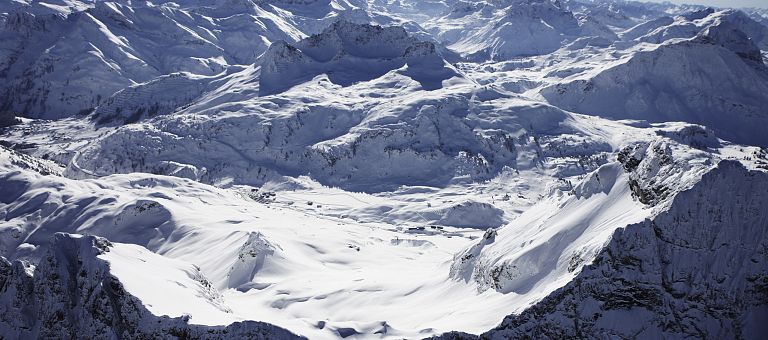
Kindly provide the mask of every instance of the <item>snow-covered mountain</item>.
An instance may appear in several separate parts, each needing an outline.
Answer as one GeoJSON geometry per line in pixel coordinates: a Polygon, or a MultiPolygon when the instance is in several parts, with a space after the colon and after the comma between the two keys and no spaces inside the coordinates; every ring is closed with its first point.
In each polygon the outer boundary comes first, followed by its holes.
{"type": "Polygon", "coordinates": [[[767,316],[768,140],[762,128],[768,123],[768,31],[762,11],[611,0],[238,0],[132,1],[10,0],[0,4],[0,116],[12,126],[0,128],[0,338],[255,338],[259,339],[416,338],[760,338],[767,316]]]}
{"type": "Polygon", "coordinates": [[[634,27],[627,35],[628,39],[640,30],[649,32],[634,39],[633,53],[599,67],[543,89],[541,93],[551,103],[568,110],[617,118],[642,119],[653,122],[670,121],[685,121],[705,125],[715,130],[719,136],[738,142],[765,146],[768,140],[761,132],[761,126],[768,121],[763,105],[768,101],[768,70],[761,56],[768,30],[740,12],[727,11],[715,12],[710,10],[696,13],[688,17],[679,17],[667,26],[660,20],[655,20],[659,27],[634,27]],[[642,45],[651,42],[653,46],[642,45]]]}
{"type": "Polygon", "coordinates": [[[768,10],[762,9],[749,9],[744,11],[754,20],[766,26],[768,26],[768,10]]]}
{"type": "Polygon", "coordinates": [[[206,1],[143,3],[97,1],[90,5],[50,6],[36,2],[11,8],[3,15],[1,40],[3,49],[0,59],[0,71],[7,80],[0,90],[4,93],[1,107],[34,117],[57,118],[89,113],[118,90],[147,83],[171,73],[186,72],[203,76],[212,76],[225,72],[228,66],[254,63],[273,41],[297,41],[310,32],[326,25],[335,17],[354,9],[350,4],[346,8],[325,3],[327,17],[304,18],[302,8],[320,4],[286,1],[262,2],[243,1],[206,1]]]}
{"type": "Polygon", "coordinates": [[[557,1],[543,0],[539,1],[527,0],[518,1],[474,2],[459,1],[454,3],[449,12],[444,16],[429,21],[424,24],[439,40],[458,52],[472,59],[482,59],[503,60],[520,56],[538,55],[550,53],[558,49],[564,44],[584,36],[600,38],[603,44],[608,44],[617,37],[609,28],[595,21],[589,16],[577,17],[557,1]]]}
{"type": "Polygon", "coordinates": [[[425,90],[442,88],[442,81],[460,75],[440,56],[433,42],[421,42],[411,36],[401,27],[383,27],[364,24],[354,24],[343,19],[334,23],[322,32],[299,41],[293,46],[281,41],[272,44],[260,61],[259,94],[265,95],[278,93],[312,79],[321,74],[326,75],[331,83],[344,87],[364,81],[381,77],[390,71],[405,67],[401,73],[410,77],[420,83],[425,90]]]}
{"type": "MultiPolygon", "coordinates": [[[[681,338],[685,337],[760,338],[764,331],[766,272],[765,256],[766,234],[765,194],[768,190],[766,174],[748,171],[737,162],[723,161],[715,169],[704,175],[699,183],[676,196],[666,211],[656,216],[615,231],[601,251],[567,284],[520,314],[507,317],[500,325],[481,337],[495,339],[535,337],[546,338],[597,338],[605,336],[635,338],[681,338]]],[[[583,260],[580,252],[564,264],[573,265],[583,260]]],[[[507,272],[501,271],[502,279],[507,272]]]]}

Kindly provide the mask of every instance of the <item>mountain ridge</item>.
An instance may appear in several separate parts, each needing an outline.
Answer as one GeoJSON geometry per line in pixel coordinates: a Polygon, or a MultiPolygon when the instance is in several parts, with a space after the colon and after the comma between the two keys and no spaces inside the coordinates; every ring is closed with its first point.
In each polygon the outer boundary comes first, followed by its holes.
{"type": "Polygon", "coordinates": [[[633,1],[549,0],[256,0],[123,1],[15,0],[0,5],[0,115],[12,125],[0,129],[0,300],[0,338],[55,337],[309,338],[314,339],[664,337],[759,337],[766,312],[767,142],[762,131],[768,99],[768,31],[759,12],[633,1]]]}

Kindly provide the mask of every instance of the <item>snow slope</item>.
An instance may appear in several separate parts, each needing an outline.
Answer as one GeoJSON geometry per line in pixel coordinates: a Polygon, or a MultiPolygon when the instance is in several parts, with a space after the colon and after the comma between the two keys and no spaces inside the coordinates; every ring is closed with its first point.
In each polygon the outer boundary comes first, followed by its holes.
{"type": "MultiPolygon", "coordinates": [[[[272,42],[280,40],[294,42],[316,31],[344,13],[360,9],[348,4],[344,7],[335,5],[328,8],[325,20],[301,16],[308,15],[289,3],[278,4],[291,6],[296,14],[268,3],[246,1],[162,3],[156,6],[151,4],[96,1],[88,5],[56,6],[54,11],[40,9],[40,3],[15,6],[4,12],[0,37],[3,47],[0,56],[0,76],[6,80],[0,89],[4,95],[0,106],[32,117],[57,118],[89,113],[119,90],[178,72],[186,72],[202,76],[211,76],[224,72],[228,66],[254,63],[272,42]]],[[[366,17],[363,13],[352,15],[343,15],[351,18],[366,17]]]]}
{"type": "Polygon", "coordinates": [[[473,2],[457,1],[445,16],[426,22],[425,27],[434,34],[439,40],[458,52],[475,59],[503,60],[519,56],[536,55],[551,53],[558,49],[565,43],[586,34],[591,36],[595,34],[607,42],[615,36],[609,29],[587,17],[578,20],[572,12],[566,10],[558,1],[542,0],[538,1],[520,0],[521,1],[473,2]]]}
{"type": "MultiPolygon", "coordinates": [[[[728,23],[733,13],[729,12],[712,13],[705,18],[710,24],[700,29],[693,38],[671,38],[658,44],[640,48],[634,53],[573,77],[564,82],[545,87],[541,91],[541,95],[554,105],[578,112],[622,119],[642,119],[653,122],[672,121],[684,121],[705,125],[714,130],[720,137],[742,143],[765,146],[768,141],[760,131],[768,116],[764,112],[764,105],[768,100],[768,70],[762,60],[759,49],[744,31],[734,29],[728,23]]],[[[674,23],[664,29],[670,29],[678,24],[674,23]]]]}
{"type": "Polygon", "coordinates": [[[765,305],[766,268],[765,263],[766,226],[765,196],[768,183],[765,173],[749,172],[736,162],[723,162],[714,170],[704,175],[700,183],[678,195],[667,211],[654,218],[617,230],[604,250],[574,280],[519,316],[510,316],[496,328],[484,334],[483,338],[498,339],[532,336],[549,338],[610,336],[664,338],[692,337],[757,338],[765,331],[764,320],[768,314],[765,305]]]}
{"type": "Polygon", "coordinates": [[[420,42],[411,36],[401,27],[382,27],[364,24],[354,24],[343,19],[334,23],[320,33],[298,41],[294,46],[281,42],[273,43],[261,59],[259,78],[259,95],[266,95],[278,93],[309,80],[320,74],[326,74],[330,82],[344,87],[360,82],[377,78],[392,70],[399,69],[408,65],[402,72],[422,84],[422,88],[427,90],[441,88],[443,81],[460,75],[438,55],[433,42],[420,42]]]}
{"type": "Polygon", "coordinates": [[[208,327],[189,324],[189,314],[165,310],[157,310],[154,303],[187,311],[191,308],[202,310],[210,309],[207,314],[226,314],[217,304],[218,294],[194,266],[167,260],[138,246],[114,244],[102,238],[59,233],[52,236],[48,250],[37,267],[21,260],[10,262],[0,257],[0,276],[2,320],[0,327],[4,336],[15,338],[42,337],[78,337],[82,336],[111,338],[126,337],[168,337],[221,338],[227,336],[245,337],[255,339],[293,339],[299,337],[279,327],[257,322],[234,323],[226,327],[208,327]],[[159,311],[177,315],[173,317],[155,315],[159,311]]]}
{"type": "Polygon", "coordinates": [[[765,312],[765,190],[768,152],[763,131],[767,106],[766,27],[740,11],[610,0],[428,0],[353,0],[15,1],[0,3],[0,107],[20,116],[21,124],[0,130],[0,337],[125,337],[366,339],[444,337],[524,338],[603,337],[759,337],[765,312]]]}
{"type": "Polygon", "coordinates": [[[623,164],[618,161],[606,164],[590,174],[565,195],[555,196],[532,207],[511,223],[499,229],[486,233],[485,238],[463,252],[456,255],[451,268],[452,277],[468,281],[476,281],[482,290],[489,289],[522,295],[552,291],[553,287],[572,280],[578,268],[584,263],[590,263],[610,239],[617,227],[633,224],[653,216],[661,209],[664,201],[697,182],[700,175],[708,170],[709,161],[705,153],[698,153],[684,148],[673,151],[667,141],[657,140],[649,144],[643,143],[626,147],[627,154],[631,150],[632,156],[623,157],[623,164]],[[655,193],[663,194],[655,200],[646,197],[655,193]],[[654,178],[651,183],[645,182],[650,178],[654,178]]]}
{"type": "MultiPolygon", "coordinates": [[[[46,176],[5,163],[4,190],[4,256],[36,262],[43,257],[54,232],[103,235],[114,240],[146,247],[121,246],[120,251],[104,258],[114,266],[110,269],[129,293],[154,307],[147,307],[152,314],[178,317],[189,313],[191,324],[215,326],[243,320],[262,320],[312,338],[331,338],[357,332],[362,337],[375,336],[384,330],[392,337],[412,337],[458,329],[478,333],[493,326],[509,311],[521,311],[566,282],[598,251],[614,229],[651,215],[640,199],[660,185],[673,185],[664,200],[671,198],[680,187],[696,182],[696,176],[710,167],[712,154],[706,151],[692,152],[691,147],[667,138],[648,136],[653,143],[626,148],[623,165],[615,163],[601,167],[572,187],[555,190],[550,197],[522,214],[515,223],[555,211],[550,202],[563,204],[560,214],[576,218],[572,211],[605,213],[607,217],[585,219],[588,243],[577,237],[551,247],[564,255],[553,265],[538,264],[545,274],[535,290],[528,279],[505,279],[488,291],[496,272],[480,265],[471,282],[456,275],[456,264],[468,242],[487,242],[488,231],[448,227],[452,225],[487,228],[456,212],[478,204],[461,203],[435,222],[446,226],[415,228],[397,227],[403,217],[391,221],[357,222],[349,216],[366,212],[360,208],[343,212],[339,206],[370,206],[367,213],[383,217],[379,209],[392,209],[384,196],[355,195],[352,203],[333,198],[333,191],[322,190],[312,198],[291,189],[274,193],[281,199],[271,201],[260,192],[216,189],[183,179],[142,174],[116,175],[92,180],[76,180],[46,176]],[[204,289],[184,280],[210,281],[211,290],[204,290],[207,302],[188,307],[164,303],[165,299],[138,283],[148,280],[135,272],[151,264],[187,287],[177,294],[204,289]],[[402,308],[418,308],[425,305],[438,306],[444,293],[456,297],[435,308],[423,309],[418,319],[401,313],[402,308]],[[634,174],[616,176],[639,161],[634,174]],[[622,205],[634,206],[635,212],[626,214],[622,205]],[[666,157],[684,157],[670,164],[666,157]],[[332,209],[325,218],[322,210],[332,209]],[[196,247],[206,244],[205,252],[196,247]],[[611,218],[613,212],[624,217],[611,218]],[[662,174],[666,180],[656,183],[662,174]]],[[[519,256],[506,250],[505,244],[526,244],[535,249],[533,242],[550,244],[542,234],[504,233],[515,228],[509,225],[499,230],[498,242],[483,250],[488,257],[490,249],[497,247],[506,258],[519,256]],[[516,237],[504,242],[505,234],[516,237]]],[[[556,217],[540,220],[548,234],[572,233],[571,224],[556,217]]],[[[411,213],[430,216],[424,200],[412,203],[423,207],[411,213]]],[[[16,152],[6,151],[6,159],[16,159],[16,152]]],[[[725,147],[721,155],[739,151],[725,147]]]]}

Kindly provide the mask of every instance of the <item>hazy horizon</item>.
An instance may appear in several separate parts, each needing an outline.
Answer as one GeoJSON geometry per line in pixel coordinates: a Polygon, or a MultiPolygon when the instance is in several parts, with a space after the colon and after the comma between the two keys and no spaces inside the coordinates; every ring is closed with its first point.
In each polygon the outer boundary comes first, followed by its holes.
{"type": "MultiPolygon", "coordinates": [[[[677,4],[696,4],[709,6],[722,7],[732,7],[736,8],[751,7],[768,8],[768,1],[764,0],[670,0],[668,1],[677,4]]],[[[643,1],[658,2],[665,2],[668,0],[645,0],[643,1]]]]}

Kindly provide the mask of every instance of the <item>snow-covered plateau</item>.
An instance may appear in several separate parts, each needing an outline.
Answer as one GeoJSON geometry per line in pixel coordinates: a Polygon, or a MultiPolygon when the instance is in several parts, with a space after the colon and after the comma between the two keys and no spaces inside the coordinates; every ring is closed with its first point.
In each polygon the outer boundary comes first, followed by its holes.
{"type": "Polygon", "coordinates": [[[768,333],[768,31],[768,10],[719,8],[617,0],[0,0],[0,339],[241,339],[551,339],[592,338],[649,339],[761,339],[768,333]]]}

